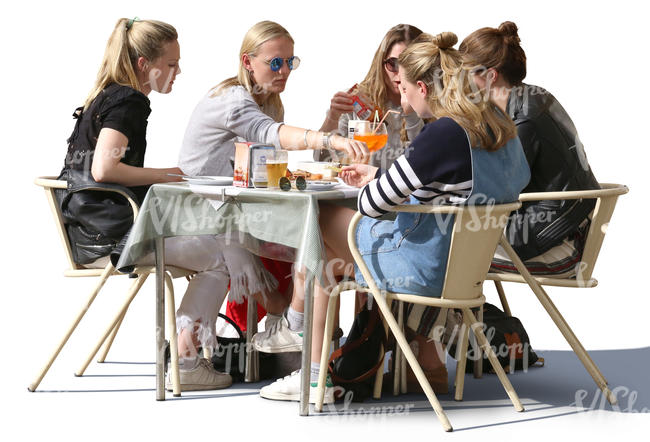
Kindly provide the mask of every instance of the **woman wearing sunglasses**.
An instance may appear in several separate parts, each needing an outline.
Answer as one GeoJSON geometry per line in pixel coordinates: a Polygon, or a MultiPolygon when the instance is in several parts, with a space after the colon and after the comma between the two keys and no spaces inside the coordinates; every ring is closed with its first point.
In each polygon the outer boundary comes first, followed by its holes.
{"type": "MultiPolygon", "coordinates": [[[[370,164],[383,168],[388,168],[396,158],[400,156],[408,145],[410,140],[414,139],[423,126],[423,122],[409,106],[402,108],[401,97],[399,89],[398,67],[397,61],[400,54],[422,31],[416,27],[405,24],[399,24],[390,29],[385,35],[375,53],[369,70],[364,79],[358,87],[362,100],[371,108],[378,107],[383,115],[389,110],[397,111],[387,116],[385,120],[388,134],[388,140],[385,146],[380,150],[372,153],[370,164]]],[[[341,135],[347,136],[348,126],[348,121],[355,118],[352,113],[352,100],[353,94],[348,92],[338,92],[333,98],[325,120],[320,130],[335,131],[341,135]]],[[[328,160],[334,156],[332,152],[326,151],[316,151],[315,158],[323,161],[328,160]]]]}
{"type": "MultiPolygon", "coordinates": [[[[284,90],[291,72],[300,66],[300,58],[294,55],[294,41],[288,31],[279,24],[269,21],[264,21],[256,24],[245,34],[240,50],[238,74],[218,84],[199,102],[192,115],[185,134],[179,157],[179,166],[188,175],[201,175],[233,176],[235,141],[246,141],[273,145],[279,149],[295,150],[331,148],[343,152],[358,162],[368,162],[369,154],[365,144],[338,135],[293,127],[283,123],[284,109],[280,95],[284,90]]],[[[263,292],[257,302],[268,311],[267,328],[280,319],[288,301],[274,288],[263,292]]],[[[234,296],[231,287],[231,302],[228,307],[229,315],[243,327],[246,309],[243,296],[234,296]]],[[[263,260],[264,265],[272,271],[278,281],[288,281],[291,275],[291,266],[285,266],[263,260]]],[[[226,293],[219,292],[216,297],[220,298],[219,306],[209,300],[196,298],[187,302],[197,310],[211,308],[215,316],[226,293]]],[[[260,261],[259,257],[249,254],[252,260],[260,261]]]]}
{"type": "MultiPolygon", "coordinates": [[[[468,75],[464,72],[460,55],[452,46],[458,41],[454,33],[446,32],[433,37],[423,34],[399,56],[400,86],[409,103],[421,118],[432,119],[414,140],[408,155],[401,155],[387,171],[370,165],[356,164],[344,167],[341,176],[348,184],[359,187],[358,210],[365,215],[357,227],[356,240],[363,259],[381,290],[433,297],[441,297],[452,230],[447,228],[449,220],[432,214],[399,213],[394,221],[377,219],[397,204],[480,204],[489,201],[497,204],[516,201],[522,188],[528,183],[530,172],[513,122],[489,99],[475,101],[468,75]]],[[[337,276],[354,276],[360,284],[367,285],[359,271],[352,275],[354,261],[348,247],[346,231],[355,211],[345,207],[331,205],[322,207],[320,224],[329,266],[337,276]]],[[[314,387],[320,368],[319,363],[330,287],[324,287],[317,281],[315,285],[311,375],[311,382],[314,387]]],[[[261,397],[279,400],[299,400],[300,376],[297,372],[261,389],[261,397]]],[[[430,365],[422,368],[438,374],[432,382],[434,390],[446,390],[448,382],[444,354],[441,349],[433,355],[430,365]]],[[[333,402],[333,387],[327,386],[325,402],[333,402]]],[[[441,340],[439,329],[431,337],[435,340],[441,340]]],[[[439,325],[444,328],[444,317],[439,325]]]]}
{"type": "Polygon", "coordinates": [[[294,127],[284,124],[284,110],[280,94],[284,90],[291,72],[300,66],[300,59],[293,54],[294,42],[288,31],[278,24],[270,21],[263,21],[255,25],[246,33],[240,51],[239,69],[236,76],[225,80],[212,89],[198,104],[189,122],[180,153],[179,166],[186,174],[233,176],[234,142],[240,140],[274,145],[277,149],[298,150],[331,148],[349,155],[356,161],[367,162],[369,155],[365,144],[350,140],[339,135],[294,127]]]}

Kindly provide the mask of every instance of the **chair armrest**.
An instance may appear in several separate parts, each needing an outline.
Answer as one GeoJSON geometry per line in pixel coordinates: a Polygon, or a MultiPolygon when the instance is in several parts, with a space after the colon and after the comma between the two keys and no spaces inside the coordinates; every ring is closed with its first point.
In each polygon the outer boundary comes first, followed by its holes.
{"type": "MultiPolygon", "coordinates": [[[[396,205],[387,210],[391,212],[429,213],[456,214],[464,210],[468,210],[468,208],[479,211],[484,210],[486,211],[490,209],[491,205],[477,205],[465,206],[437,205],[435,206],[419,204],[414,204],[412,205],[396,205]]],[[[518,209],[522,204],[518,201],[510,203],[498,205],[510,211],[518,209]]]]}
{"type": "MultiPolygon", "coordinates": [[[[60,180],[53,176],[44,176],[38,177],[34,180],[35,184],[46,189],[68,189],[68,182],[65,180],[60,180]]],[[[83,190],[100,191],[117,193],[126,199],[132,208],[134,223],[139,211],[139,208],[136,202],[125,192],[121,190],[107,187],[88,187],[83,190]]]]}
{"type": "Polygon", "coordinates": [[[625,185],[605,183],[601,183],[601,189],[578,191],[541,192],[522,193],[519,197],[520,201],[524,202],[531,201],[556,200],[587,199],[615,196],[626,194],[629,190],[625,185]]]}

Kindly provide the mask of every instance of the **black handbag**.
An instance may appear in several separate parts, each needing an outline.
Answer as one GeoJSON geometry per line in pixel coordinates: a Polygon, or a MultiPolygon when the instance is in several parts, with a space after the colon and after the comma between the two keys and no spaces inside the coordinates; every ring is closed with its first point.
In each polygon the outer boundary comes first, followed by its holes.
{"type": "MultiPolygon", "coordinates": [[[[382,346],[386,352],[386,333],[380,317],[378,307],[370,299],[355,318],[344,344],[332,353],[329,360],[329,372],[334,384],[343,387],[345,392],[352,391],[352,401],[361,402],[372,395],[375,374],[379,370],[383,370],[383,364],[384,358],[379,356],[382,346]],[[371,307],[367,308],[370,302],[371,307]]],[[[343,395],[339,393],[339,398],[343,395]]]]}
{"type": "Polygon", "coordinates": [[[67,180],[69,189],[56,191],[70,241],[74,261],[79,264],[87,264],[103,256],[109,255],[130,229],[133,223],[133,210],[128,200],[118,193],[108,190],[113,189],[120,190],[136,201],[135,195],[126,187],[114,184],[100,183],[95,182],[87,171],[64,169],[58,178],[67,180]],[[107,191],[94,190],[99,188],[107,191]]]}
{"type": "MultiPolygon", "coordinates": [[[[524,370],[534,365],[544,365],[544,359],[538,356],[532,349],[528,335],[521,322],[518,318],[509,316],[492,304],[485,303],[483,315],[484,331],[485,335],[493,349],[501,366],[508,372],[511,368],[518,370],[524,370]],[[510,366],[514,361],[514,367],[510,366]]],[[[475,350],[469,346],[467,353],[466,373],[473,373],[475,350]]],[[[482,351],[482,362],[483,372],[490,373],[494,372],[486,354],[482,351]]],[[[456,345],[449,346],[449,355],[456,356],[456,345]]]]}

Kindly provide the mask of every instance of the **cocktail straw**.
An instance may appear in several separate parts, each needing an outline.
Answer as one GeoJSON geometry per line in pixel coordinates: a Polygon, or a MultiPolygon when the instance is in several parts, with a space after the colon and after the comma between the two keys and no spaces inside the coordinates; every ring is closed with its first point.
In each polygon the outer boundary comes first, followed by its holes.
{"type": "MultiPolygon", "coordinates": [[[[373,136],[386,118],[390,113],[394,113],[398,114],[401,113],[395,110],[388,110],[385,114],[381,120],[376,126],[372,133],[373,136]]],[[[376,112],[376,118],[377,116],[377,110],[376,112]]]]}

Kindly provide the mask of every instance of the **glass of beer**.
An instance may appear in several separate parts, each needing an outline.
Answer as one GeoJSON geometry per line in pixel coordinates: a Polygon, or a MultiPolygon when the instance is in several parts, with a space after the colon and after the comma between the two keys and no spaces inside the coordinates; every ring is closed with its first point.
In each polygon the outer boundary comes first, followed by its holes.
{"type": "Polygon", "coordinates": [[[378,151],[386,145],[388,138],[387,129],[385,123],[381,123],[365,121],[360,121],[356,123],[354,130],[354,139],[360,141],[365,142],[370,152],[378,151]]]}
{"type": "Polygon", "coordinates": [[[279,189],[279,182],[280,178],[286,176],[288,161],[288,151],[284,150],[269,151],[269,152],[266,158],[267,184],[267,188],[274,189],[279,189]]]}

